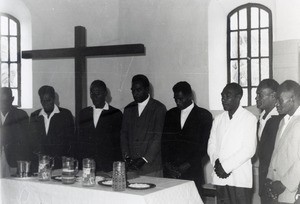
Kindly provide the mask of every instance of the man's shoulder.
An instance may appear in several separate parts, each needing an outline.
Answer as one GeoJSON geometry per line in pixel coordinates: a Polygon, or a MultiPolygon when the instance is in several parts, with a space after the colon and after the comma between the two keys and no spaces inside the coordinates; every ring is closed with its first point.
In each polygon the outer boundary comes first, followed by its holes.
{"type": "Polygon", "coordinates": [[[150,98],[149,103],[150,104],[158,108],[165,109],[166,111],[166,106],[161,102],[153,98],[150,98]]]}
{"type": "Polygon", "coordinates": [[[203,116],[212,117],[212,114],[207,109],[200,107],[195,104],[194,107],[194,109],[198,114],[199,115],[203,116]]]}
{"type": "Polygon", "coordinates": [[[35,110],[34,112],[32,112],[30,117],[34,117],[38,116],[41,111],[41,109],[39,109],[35,110]]]}
{"type": "Polygon", "coordinates": [[[58,108],[61,114],[65,114],[72,115],[71,111],[65,108],[60,107],[58,108]]]}
{"type": "Polygon", "coordinates": [[[28,117],[28,113],[27,115],[26,111],[23,110],[13,106],[11,110],[13,110],[11,112],[15,115],[23,116],[24,117],[28,117]]]}

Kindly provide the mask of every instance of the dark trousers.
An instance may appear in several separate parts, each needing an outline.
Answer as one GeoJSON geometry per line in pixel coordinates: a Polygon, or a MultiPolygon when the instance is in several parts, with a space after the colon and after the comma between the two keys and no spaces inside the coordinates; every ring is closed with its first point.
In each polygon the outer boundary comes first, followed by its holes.
{"type": "Polygon", "coordinates": [[[252,189],[250,188],[243,188],[239,187],[229,186],[225,185],[227,186],[216,186],[217,198],[217,204],[251,204],[251,202],[252,196],[251,198],[252,193],[252,189]]]}

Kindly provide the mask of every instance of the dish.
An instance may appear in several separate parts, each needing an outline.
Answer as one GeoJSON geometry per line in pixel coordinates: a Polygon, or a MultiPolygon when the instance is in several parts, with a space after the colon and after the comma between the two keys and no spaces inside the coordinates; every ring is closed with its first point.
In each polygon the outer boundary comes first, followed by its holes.
{"type": "MultiPolygon", "coordinates": [[[[60,175],[58,176],[52,176],[51,179],[53,179],[53,180],[61,182],[62,180],[62,176],[60,175]]],[[[79,176],[75,176],[77,182],[78,180],[79,182],[80,177],[79,179],[79,176]]]]}
{"type": "Polygon", "coordinates": [[[110,187],[112,186],[112,180],[108,179],[104,179],[104,180],[98,182],[99,185],[110,187]]]}
{"type": "Polygon", "coordinates": [[[17,179],[31,179],[35,177],[34,175],[30,174],[26,177],[21,177],[18,175],[14,174],[10,176],[17,179]]]}
{"type": "Polygon", "coordinates": [[[141,190],[148,189],[156,187],[156,185],[151,183],[129,183],[127,186],[128,188],[137,190],[141,190]]]}

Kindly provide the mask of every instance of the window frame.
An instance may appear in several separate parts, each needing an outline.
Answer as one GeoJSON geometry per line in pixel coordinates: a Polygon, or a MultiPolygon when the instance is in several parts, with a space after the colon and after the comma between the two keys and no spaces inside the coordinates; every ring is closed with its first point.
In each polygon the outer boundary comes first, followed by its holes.
{"type": "Polygon", "coordinates": [[[273,37],[272,14],[271,10],[267,7],[263,5],[254,3],[249,3],[240,6],[232,10],[227,16],[227,79],[228,83],[231,83],[231,60],[238,60],[238,82],[240,85],[240,60],[247,60],[247,86],[241,87],[247,89],[247,106],[252,105],[252,89],[256,89],[258,85],[252,85],[252,79],[251,72],[252,74],[251,65],[251,59],[258,59],[259,63],[258,62],[259,68],[259,83],[262,79],[261,72],[261,59],[265,58],[269,59],[269,78],[273,78],[273,69],[272,71],[273,63],[273,37]],[[251,28],[251,8],[256,8],[261,9],[268,13],[269,21],[269,27],[261,27],[260,24],[261,20],[260,16],[260,12],[258,12],[258,21],[259,25],[258,28],[251,28]],[[269,55],[266,57],[261,55],[261,51],[260,47],[261,43],[261,30],[268,29],[269,31],[269,55]],[[259,49],[258,50],[258,57],[251,57],[251,30],[258,30],[259,41],[258,44],[259,49]],[[240,42],[239,37],[241,31],[247,31],[247,57],[240,57],[240,42]],[[238,33],[237,52],[237,58],[231,58],[231,32],[234,31],[238,33]],[[239,12],[243,9],[247,9],[247,29],[239,29],[239,12]],[[238,28],[235,30],[230,29],[231,24],[230,23],[230,18],[236,13],[237,15],[237,24],[238,28]]]}
{"type": "MultiPolygon", "coordinates": [[[[20,22],[18,19],[11,15],[7,13],[4,13],[0,12],[0,17],[4,16],[8,18],[8,33],[7,35],[2,35],[1,32],[1,26],[0,27],[0,38],[3,36],[7,37],[8,39],[8,60],[6,61],[2,61],[1,55],[1,51],[0,54],[0,74],[1,72],[2,67],[1,64],[3,63],[7,63],[8,65],[8,87],[12,89],[12,90],[16,89],[18,92],[18,97],[17,106],[20,107],[21,105],[21,29],[20,22]],[[11,61],[10,58],[10,37],[16,37],[17,39],[17,60],[15,61],[11,61]],[[11,87],[10,84],[10,64],[13,64],[11,63],[16,63],[17,65],[17,87],[11,87]],[[17,34],[15,35],[11,35],[10,32],[10,20],[12,20],[16,23],[17,27],[17,34]]],[[[2,87],[2,81],[0,84],[0,87],[2,87]]],[[[0,41],[0,49],[1,47],[1,39],[0,41]]],[[[0,80],[2,80],[2,78],[0,75],[0,80]]],[[[0,21],[0,26],[1,24],[1,22],[0,21]]]]}

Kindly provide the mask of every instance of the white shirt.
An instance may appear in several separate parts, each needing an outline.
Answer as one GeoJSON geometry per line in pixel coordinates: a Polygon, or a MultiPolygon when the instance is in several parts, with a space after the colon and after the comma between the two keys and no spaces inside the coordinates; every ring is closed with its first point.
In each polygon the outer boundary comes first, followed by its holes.
{"type": "Polygon", "coordinates": [[[216,185],[223,186],[227,185],[231,186],[247,188],[252,188],[252,183],[253,179],[251,159],[255,152],[256,148],[256,134],[257,118],[247,110],[241,107],[239,107],[233,115],[232,119],[230,119],[227,110],[216,117],[213,123],[208,144],[208,154],[210,158],[210,161],[213,166],[218,158],[226,173],[231,173],[229,177],[225,179],[219,178],[213,170],[212,177],[212,183],[216,185]]]}
{"type": "Polygon", "coordinates": [[[263,116],[265,115],[265,110],[260,114],[259,119],[258,135],[259,140],[260,140],[262,133],[266,123],[272,116],[277,115],[278,115],[278,112],[275,106],[268,114],[265,118],[264,120],[263,116]]]}
{"type": "Polygon", "coordinates": [[[47,114],[44,110],[44,109],[41,110],[39,114],[39,116],[43,116],[44,117],[44,121],[46,134],[47,136],[48,132],[51,119],[52,118],[54,114],[59,113],[60,113],[60,112],[57,106],[54,103],[54,108],[52,112],[49,116],[49,119],[47,114]]]}
{"type": "Polygon", "coordinates": [[[2,112],[1,111],[1,119],[2,125],[3,125],[6,119],[9,112],[7,112],[4,116],[2,112]]]}
{"type": "Polygon", "coordinates": [[[103,110],[109,110],[109,106],[107,102],[105,102],[105,104],[103,108],[96,108],[93,104],[92,108],[93,106],[93,117],[94,127],[96,128],[98,121],[103,110]]]}
{"type": "Polygon", "coordinates": [[[288,124],[292,118],[292,117],[297,116],[299,116],[300,114],[300,107],[298,107],[294,114],[291,116],[287,114],[284,116],[283,120],[284,122],[282,126],[280,132],[281,130],[279,137],[280,139],[282,135],[288,124]]]}
{"type": "Polygon", "coordinates": [[[148,102],[149,102],[150,96],[149,94],[148,97],[148,98],[142,102],[140,103],[138,103],[138,112],[139,116],[140,116],[148,102]]]}
{"type": "Polygon", "coordinates": [[[193,103],[186,108],[182,110],[181,111],[181,116],[180,121],[181,119],[181,129],[182,129],[185,123],[187,118],[189,115],[191,111],[194,107],[194,102],[191,102],[193,103]]]}

